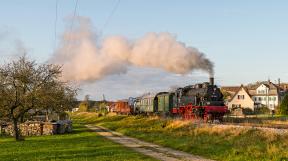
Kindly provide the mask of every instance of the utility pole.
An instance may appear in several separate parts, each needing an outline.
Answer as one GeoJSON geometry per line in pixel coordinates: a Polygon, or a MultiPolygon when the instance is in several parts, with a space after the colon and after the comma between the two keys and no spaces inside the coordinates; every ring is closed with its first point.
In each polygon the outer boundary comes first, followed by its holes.
{"type": "Polygon", "coordinates": [[[105,96],[103,93],[102,97],[103,95],[103,101],[105,102],[106,101],[105,96]]]}

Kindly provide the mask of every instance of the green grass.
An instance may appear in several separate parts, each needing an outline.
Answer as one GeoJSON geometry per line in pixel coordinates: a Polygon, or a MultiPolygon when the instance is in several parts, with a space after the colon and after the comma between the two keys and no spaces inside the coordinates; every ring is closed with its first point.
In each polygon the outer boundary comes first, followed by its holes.
{"type": "Polygon", "coordinates": [[[155,160],[151,158],[138,153],[133,151],[118,144],[112,142],[106,139],[101,136],[96,135],[96,133],[90,131],[82,125],[75,125],[73,133],[69,134],[49,136],[44,136],[26,137],[24,141],[18,142],[14,141],[14,138],[8,137],[0,137],[0,161],[11,160],[27,161],[40,160],[73,160],[78,161],[85,160],[93,160],[97,161],[106,160],[129,160],[133,161],[138,160],[155,160]]]}
{"type": "Polygon", "coordinates": [[[277,135],[269,132],[265,132],[258,130],[247,130],[232,128],[227,129],[219,128],[214,128],[207,126],[197,127],[189,122],[173,120],[135,116],[119,116],[103,117],[97,118],[87,113],[85,114],[77,114],[72,115],[74,122],[83,123],[97,124],[122,133],[126,135],[131,136],[154,143],[202,156],[212,159],[229,161],[234,160],[244,161],[251,160],[251,161],[258,160],[276,161],[281,160],[288,160],[288,135],[277,135]]]}

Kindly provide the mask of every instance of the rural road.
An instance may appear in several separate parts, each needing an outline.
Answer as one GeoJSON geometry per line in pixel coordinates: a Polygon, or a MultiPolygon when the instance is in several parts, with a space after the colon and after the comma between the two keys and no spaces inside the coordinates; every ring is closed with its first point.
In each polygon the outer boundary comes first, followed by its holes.
{"type": "Polygon", "coordinates": [[[95,132],[99,135],[103,136],[108,139],[113,141],[114,142],[121,144],[126,147],[128,147],[134,150],[143,154],[160,160],[167,161],[211,161],[213,160],[206,159],[199,156],[194,155],[180,151],[179,151],[164,147],[154,144],[142,141],[141,141],[137,139],[125,136],[117,132],[112,131],[106,128],[99,126],[86,125],[87,127],[95,132]]]}

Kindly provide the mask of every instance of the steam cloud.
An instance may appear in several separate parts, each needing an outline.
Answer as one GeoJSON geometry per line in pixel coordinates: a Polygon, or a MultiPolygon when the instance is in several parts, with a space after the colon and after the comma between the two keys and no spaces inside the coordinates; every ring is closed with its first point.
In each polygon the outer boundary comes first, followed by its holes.
{"type": "Polygon", "coordinates": [[[185,74],[194,70],[202,70],[206,71],[211,75],[213,75],[213,63],[205,57],[205,55],[194,48],[188,47],[183,43],[176,40],[176,37],[169,33],[148,33],[138,40],[130,41],[121,36],[114,36],[108,37],[101,41],[97,39],[97,36],[93,30],[93,26],[90,20],[84,17],[76,17],[73,30],[68,26],[62,37],[59,47],[51,58],[51,62],[63,65],[63,75],[64,79],[85,82],[92,82],[108,75],[114,74],[125,73],[128,66],[148,67],[159,68],[169,72],[181,74],[185,74]]]}

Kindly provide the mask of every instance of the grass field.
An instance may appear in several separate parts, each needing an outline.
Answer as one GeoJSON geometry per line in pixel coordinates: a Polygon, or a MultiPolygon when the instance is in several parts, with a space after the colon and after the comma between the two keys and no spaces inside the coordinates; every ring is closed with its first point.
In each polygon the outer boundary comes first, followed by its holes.
{"type": "Polygon", "coordinates": [[[90,161],[113,160],[129,160],[133,161],[138,160],[140,161],[145,160],[155,160],[153,159],[138,153],[114,143],[100,136],[96,135],[96,133],[90,131],[82,125],[74,125],[74,132],[70,134],[59,135],[49,136],[44,136],[26,137],[26,141],[16,142],[12,137],[0,137],[0,161],[10,160],[22,161],[45,160],[73,160],[77,161],[86,160],[90,161]]]}
{"type": "Polygon", "coordinates": [[[101,125],[129,136],[132,136],[144,140],[191,153],[212,159],[229,161],[232,160],[246,161],[251,160],[265,160],[269,161],[288,160],[288,135],[278,135],[273,133],[260,131],[261,130],[246,130],[233,128],[225,129],[208,127],[210,126],[197,127],[189,121],[173,120],[168,120],[160,119],[156,117],[122,116],[98,117],[94,114],[90,113],[84,113],[80,114],[72,115],[74,122],[96,124],[101,125]]]}

